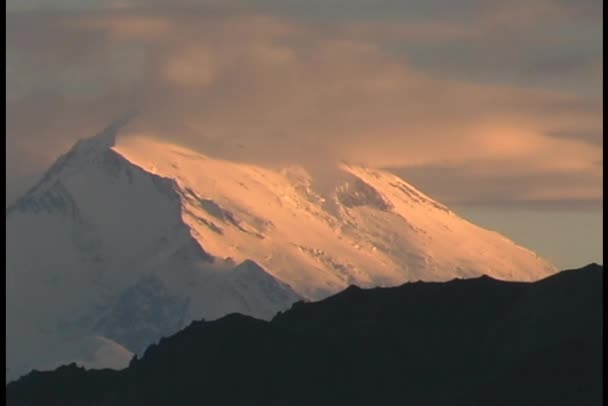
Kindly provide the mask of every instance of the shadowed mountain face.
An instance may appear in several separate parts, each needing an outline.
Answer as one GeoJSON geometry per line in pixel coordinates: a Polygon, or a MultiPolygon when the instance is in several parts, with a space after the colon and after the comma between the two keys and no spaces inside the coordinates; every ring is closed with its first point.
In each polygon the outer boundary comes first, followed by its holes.
{"type": "Polygon", "coordinates": [[[6,387],[8,405],[402,405],[600,405],[602,400],[602,267],[594,264],[578,270],[566,271],[534,283],[502,282],[487,277],[438,283],[411,283],[399,287],[364,290],[353,287],[317,303],[298,303],[269,322],[234,314],[212,322],[195,322],[179,333],[148,348],[141,359],[134,359],[126,371],[85,370],[73,365],[62,367],[52,372],[33,372],[6,387]]]}

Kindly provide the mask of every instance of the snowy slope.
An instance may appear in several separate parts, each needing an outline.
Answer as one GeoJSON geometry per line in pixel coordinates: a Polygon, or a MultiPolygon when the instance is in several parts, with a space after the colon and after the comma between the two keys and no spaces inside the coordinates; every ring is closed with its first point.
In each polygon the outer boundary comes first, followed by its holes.
{"type": "Polygon", "coordinates": [[[120,120],[95,137],[80,141],[51,167],[44,178],[29,192],[7,210],[7,366],[14,376],[43,365],[37,355],[41,342],[63,342],[69,337],[97,337],[115,342],[138,354],[150,343],[183,327],[193,319],[212,319],[233,311],[268,319],[301,297],[315,300],[354,284],[362,286],[387,286],[415,280],[443,280],[487,274],[500,279],[535,280],[555,272],[555,267],[500,235],[471,224],[400,179],[384,171],[345,165],[339,166],[331,184],[312,177],[303,168],[292,167],[279,171],[217,159],[148,137],[115,137],[126,120],[120,120]]]}
{"type": "Polygon", "coordinates": [[[124,137],[113,149],[146,171],[174,180],[178,186],[182,202],[182,215],[195,237],[207,251],[216,256],[233,258],[239,261],[249,258],[307,298],[316,299],[352,284],[363,286],[392,285],[414,280],[442,280],[486,274],[496,278],[527,281],[538,279],[556,271],[552,265],[502,236],[469,223],[394,175],[384,171],[341,164],[339,177],[330,191],[323,193],[315,188],[315,181],[301,168],[294,167],[279,171],[216,159],[173,145],[145,137],[124,137]]]}
{"type": "MultiPolygon", "coordinates": [[[[181,199],[174,181],[151,174],[132,164],[110,148],[118,126],[114,125],[96,137],[79,142],[69,153],[60,158],[34,188],[7,210],[7,275],[7,366],[10,377],[64,360],[68,349],[59,350],[60,342],[73,343],[73,337],[97,336],[115,341],[137,353],[162,336],[173,334],[193,319],[214,319],[228,312],[239,312],[267,319],[299,298],[291,289],[249,261],[241,263],[213,257],[202,248],[182,219],[181,199]]],[[[110,359],[107,366],[116,365],[110,359]]]]}

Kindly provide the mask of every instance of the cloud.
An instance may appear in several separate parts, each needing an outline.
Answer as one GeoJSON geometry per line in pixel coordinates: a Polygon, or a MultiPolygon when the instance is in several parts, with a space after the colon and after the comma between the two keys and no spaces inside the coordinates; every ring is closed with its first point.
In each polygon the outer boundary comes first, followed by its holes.
{"type": "Polygon", "coordinates": [[[395,173],[415,184],[427,184],[425,193],[441,201],[450,201],[455,208],[470,206],[476,207],[485,206],[500,208],[567,209],[588,209],[597,210],[602,208],[602,191],[596,186],[602,182],[601,165],[593,171],[576,170],[564,172],[557,176],[551,172],[541,172],[529,173],[524,176],[506,171],[496,173],[494,162],[476,162],[459,166],[439,165],[402,168],[394,168],[395,173]],[[485,172],[489,167],[490,173],[485,172]]]}
{"type": "MultiPolygon", "coordinates": [[[[504,190],[513,192],[518,200],[563,200],[598,199],[602,180],[595,163],[601,158],[601,145],[570,134],[598,134],[602,132],[600,105],[594,99],[554,89],[459,80],[424,68],[407,52],[394,52],[385,42],[406,37],[420,45],[478,37],[490,27],[511,27],[525,10],[484,9],[484,23],[469,30],[460,22],[442,25],[432,18],[404,24],[402,29],[388,23],[380,34],[369,28],[379,24],[348,21],[323,22],[253,12],[250,6],[155,1],[140,3],[125,3],[118,7],[66,12],[42,10],[9,14],[7,21],[8,92],[7,97],[7,137],[9,190],[15,195],[57,155],[80,137],[91,135],[124,112],[138,107],[143,113],[127,131],[159,136],[215,155],[275,166],[297,161],[312,167],[343,160],[402,171],[413,168],[456,167],[466,185],[509,178],[526,186],[515,188],[446,188],[445,202],[471,200],[490,202],[506,198],[504,190]],[[564,179],[558,188],[551,179],[564,179]],[[583,188],[579,180],[587,179],[583,188]]],[[[421,186],[432,189],[443,182],[425,178],[421,186]]],[[[566,18],[557,7],[553,18],[566,18]]]]}

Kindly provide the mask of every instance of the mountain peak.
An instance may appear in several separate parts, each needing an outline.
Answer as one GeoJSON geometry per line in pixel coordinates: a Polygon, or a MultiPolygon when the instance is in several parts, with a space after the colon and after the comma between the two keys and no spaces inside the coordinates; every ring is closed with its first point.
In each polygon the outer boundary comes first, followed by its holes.
{"type": "Polygon", "coordinates": [[[94,162],[116,163],[117,160],[124,160],[110,150],[115,146],[117,136],[120,130],[128,124],[137,113],[135,111],[121,116],[110,124],[103,130],[97,134],[91,137],[82,138],[76,142],[68,152],[59,157],[46,173],[42,180],[29,191],[38,190],[42,184],[54,183],[55,178],[60,174],[67,172],[71,174],[82,170],[84,165],[94,162]]]}
{"type": "Polygon", "coordinates": [[[104,130],[92,137],[80,139],[75,145],[73,149],[76,150],[89,152],[109,149],[115,145],[118,132],[130,122],[137,114],[137,112],[130,112],[121,116],[110,124],[104,130]]]}
{"type": "MultiPolygon", "coordinates": [[[[59,158],[36,187],[17,203],[17,210],[7,209],[7,303],[12,304],[7,314],[7,360],[14,376],[43,363],[42,355],[54,358],[55,354],[30,355],[39,349],[30,347],[37,340],[61,340],[54,338],[86,330],[89,335],[106,337],[134,352],[194,319],[212,320],[234,311],[268,319],[297,300],[320,300],[353,284],[365,289],[380,286],[396,286],[411,280],[444,281],[459,277],[473,278],[485,273],[500,280],[534,281],[555,272],[554,266],[501,236],[465,221],[389,172],[352,166],[340,168],[332,179],[322,179],[324,174],[293,173],[213,157],[155,138],[130,136],[117,140],[117,134],[135,115],[129,114],[119,118],[94,137],[79,141],[68,153],[59,158]],[[149,275],[157,275],[162,283],[145,283],[149,275]]],[[[364,294],[352,286],[345,295],[356,298],[364,294]]]]}

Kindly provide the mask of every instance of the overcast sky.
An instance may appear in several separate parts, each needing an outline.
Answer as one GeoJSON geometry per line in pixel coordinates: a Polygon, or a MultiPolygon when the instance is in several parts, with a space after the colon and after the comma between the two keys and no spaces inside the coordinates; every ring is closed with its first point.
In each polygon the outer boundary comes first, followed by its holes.
{"type": "Polygon", "coordinates": [[[149,133],[217,155],[275,166],[294,161],[319,167],[341,160],[388,168],[473,221],[505,233],[564,267],[601,262],[602,184],[602,0],[407,0],[288,0],[214,1],[155,0],[137,1],[61,0],[9,0],[7,21],[7,192],[9,201],[21,194],[43,170],[78,138],[94,134],[114,118],[135,108],[142,112],[128,131],[149,133]]]}

